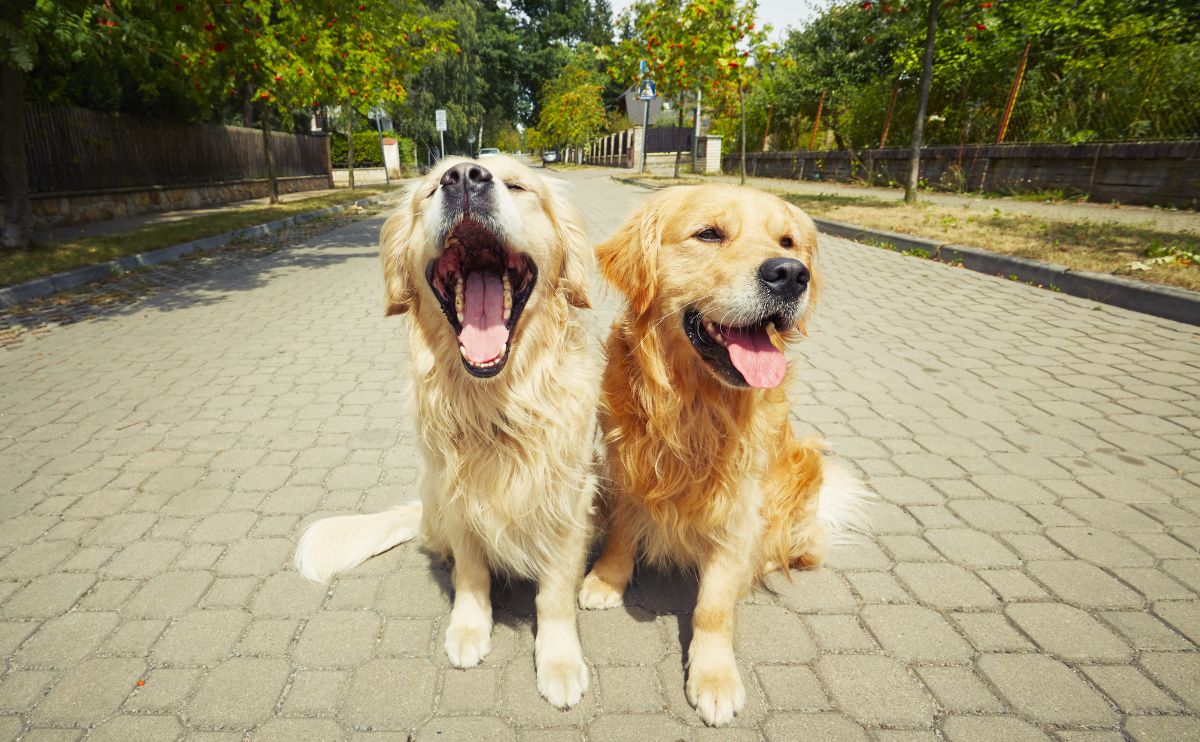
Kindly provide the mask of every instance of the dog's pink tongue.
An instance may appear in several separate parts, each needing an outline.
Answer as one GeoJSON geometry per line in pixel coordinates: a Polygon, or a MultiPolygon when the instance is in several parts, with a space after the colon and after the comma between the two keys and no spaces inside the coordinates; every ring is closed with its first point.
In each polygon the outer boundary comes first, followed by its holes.
{"type": "Polygon", "coordinates": [[[467,276],[464,286],[464,297],[462,329],[459,340],[469,361],[478,364],[493,360],[500,356],[509,337],[509,333],[503,320],[503,288],[500,274],[475,272],[467,276]]]}
{"type": "Polygon", "coordinates": [[[750,386],[760,388],[772,388],[778,386],[783,379],[786,371],[786,359],[782,352],[773,345],[764,329],[754,329],[723,327],[722,331],[725,337],[731,361],[750,386]]]}

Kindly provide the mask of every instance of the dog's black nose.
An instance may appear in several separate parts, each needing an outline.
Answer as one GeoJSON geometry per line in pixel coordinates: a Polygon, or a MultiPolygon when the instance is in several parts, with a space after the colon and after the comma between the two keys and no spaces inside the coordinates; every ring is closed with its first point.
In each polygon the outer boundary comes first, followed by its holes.
{"type": "Polygon", "coordinates": [[[492,183],[493,176],[487,169],[475,163],[465,162],[452,167],[444,173],[440,181],[441,185],[448,189],[460,188],[471,193],[476,193],[481,191],[492,183]]]}
{"type": "Polygon", "coordinates": [[[793,300],[799,297],[805,291],[810,278],[809,269],[798,259],[780,257],[767,260],[760,265],[758,272],[758,277],[760,281],[772,295],[784,300],[793,300]]]}

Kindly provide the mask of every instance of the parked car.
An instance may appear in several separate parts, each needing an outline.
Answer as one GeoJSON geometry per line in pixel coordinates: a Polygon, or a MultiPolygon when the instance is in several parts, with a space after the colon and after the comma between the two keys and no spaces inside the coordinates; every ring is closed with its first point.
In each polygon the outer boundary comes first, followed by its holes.
{"type": "Polygon", "coordinates": [[[558,162],[558,154],[556,150],[550,149],[552,150],[545,150],[542,155],[543,167],[550,163],[558,162]]]}
{"type": "Polygon", "coordinates": [[[489,147],[481,148],[479,154],[480,159],[493,156],[497,156],[501,155],[501,151],[497,148],[489,147]]]}

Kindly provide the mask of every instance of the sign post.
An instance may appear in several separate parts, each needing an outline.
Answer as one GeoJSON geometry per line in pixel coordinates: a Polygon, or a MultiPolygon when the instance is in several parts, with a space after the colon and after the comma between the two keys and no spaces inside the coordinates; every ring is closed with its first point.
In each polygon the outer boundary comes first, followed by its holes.
{"type": "Polygon", "coordinates": [[[647,151],[646,147],[648,126],[648,116],[649,102],[656,97],[656,86],[653,80],[645,76],[648,72],[648,65],[645,60],[641,60],[640,67],[643,77],[638,89],[638,98],[643,101],[643,128],[641,148],[642,152],[641,172],[645,174],[647,166],[647,151]]]}
{"type": "Polygon", "coordinates": [[[435,112],[435,121],[436,127],[439,133],[440,141],[440,146],[439,159],[444,158],[446,154],[444,144],[444,133],[447,129],[447,119],[445,109],[437,109],[435,112]]]}
{"type": "Polygon", "coordinates": [[[368,119],[374,119],[376,124],[379,137],[386,185],[390,185],[390,177],[388,173],[387,162],[387,153],[384,145],[383,132],[383,120],[386,115],[382,107],[373,107],[368,114],[368,119]]]}

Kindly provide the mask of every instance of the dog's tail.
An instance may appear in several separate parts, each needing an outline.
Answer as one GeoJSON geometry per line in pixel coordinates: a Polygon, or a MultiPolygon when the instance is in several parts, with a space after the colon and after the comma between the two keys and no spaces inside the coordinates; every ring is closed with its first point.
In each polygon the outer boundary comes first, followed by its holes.
{"type": "Polygon", "coordinates": [[[318,583],[327,583],[336,574],[355,567],[371,557],[412,539],[419,533],[423,504],[419,500],[380,513],[331,517],[314,522],[303,534],[297,547],[294,560],[296,568],[303,577],[318,583]]]}
{"type": "Polygon", "coordinates": [[[847,542],[856,533],[866,533],[868,525],[867,504],[873,496],[863,483],[841,463],[827,455],[824,459],[823,481],[819,491],[817,518],[827,530],[830,545],[847,542]]]}

